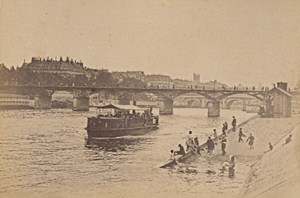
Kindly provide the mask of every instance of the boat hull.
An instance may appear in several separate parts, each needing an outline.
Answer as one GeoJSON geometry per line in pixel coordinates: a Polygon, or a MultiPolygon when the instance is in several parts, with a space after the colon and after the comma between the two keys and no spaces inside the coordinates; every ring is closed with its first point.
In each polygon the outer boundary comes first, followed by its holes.
{"type": "Polygon", "coordinates": [[[108,129],[101,129],[93,128],[95,129],[90,128],[86,128],[88,136],[88,138],[101,137],[113,137],[126,136],[143,135],[148,132],[158,129],[158,126],[156,125],[152,125],[154,126],[137,127],[133,128],[126,128],[108,129]]]}
{"type": "Polygon", "coordinates": [[[160,168],[170,168],[174,167],[177,163],[177,162],[182,163],[188,163],[193,161],[200,156],[199,154],[195,153],[194,153],[190,151],[191,152],[187,152],[186,154],[179,157],[175,160],[170,160],[161,165],[160,168]]]}
{"type": "Polygon", "coordinates": [[[34,109],[34,107],[25,105],[0,105],[0,110],[21,110],[34,109]]]}

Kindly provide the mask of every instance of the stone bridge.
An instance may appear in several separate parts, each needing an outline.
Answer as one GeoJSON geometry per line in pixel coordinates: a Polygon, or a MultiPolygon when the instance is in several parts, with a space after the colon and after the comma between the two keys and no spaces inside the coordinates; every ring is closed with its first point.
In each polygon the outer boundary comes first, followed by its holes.
{"type": "Polygon", "coordinates": [[[162,88],[130,88],[108,87],[64,86],[32,86],[10,85],[0,85],[0,93],[10,93],[28,95],[35,99],[35,108],[39,108],[44,109],[51,108],[51,98],[54,93],[59,91],[70,92],[73,96],[73,110],[78,111],[89,111],[89,97],[93,94],[104,92],[111,94],[117,99],[123,101],[133,99],[135,95],[143,93],[150,93],[156,95],[160,103],[160,114],[173,114],[173,102],[176,97],[186,94],[193,93],[204,97],[207,101],[208,113],[208,117],[218,117],[220,114],[220,104],[223,99],[236,94],[245,94],[253,97],[263,102],[268,92],[265,90],[242,90],[224,89],[220,90],[212,89],[182,89],[176,88],[172,89],[162,88]]]}
{"type": "Polygon", "coordinates": [[[263,105],[263,101],[258,99],[254,97],[249,96],[242,94],[244,95],[236,95],[230,96],[226,98],[225,98],[221,101],[222,103],[222,107],[226,109],[230,109],[232,105],[236,102],[238,102],[242,103],[242,110],[245,111],[247,106],[258,106],[256,107],[263,105]]]}
{"type": "MultiPolygon", "coordinates": [[[[260,106],[262,105],[262,101],[252,96],[247,95],[243,94],[238,94],[230,96],[229,96],[225,98],[220,101],[220,107],[224,109],[230,109],[234,103],[242,103],[242,110],[246,111],[245,110],[247,106],[260,106]]],[[[190,95],[182,95],[178,97],[174,100],[174,106],[182,107],[199,108],[206,108],[209,106],[210,100],[204,97],[197,94],[193,95],[188,94],[190,95]]]]}

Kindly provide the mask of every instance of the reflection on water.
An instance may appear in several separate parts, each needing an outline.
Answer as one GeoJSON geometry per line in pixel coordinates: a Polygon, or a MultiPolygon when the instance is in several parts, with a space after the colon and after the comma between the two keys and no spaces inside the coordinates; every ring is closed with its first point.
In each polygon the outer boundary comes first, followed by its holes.
{"type": "Polygon", "coordinates": [[[109,138],[87,138],[86,140],[85,147],[88,149],[97,150],[101,151],[102,150],[109,152],[128,151],[132,150],[135,145],[139,144],[143,144],[148,141],[149,142],[150,137],[136,137],[132,136],[134,137],[125,137],[117,138],[119,137],[109,138]]]}

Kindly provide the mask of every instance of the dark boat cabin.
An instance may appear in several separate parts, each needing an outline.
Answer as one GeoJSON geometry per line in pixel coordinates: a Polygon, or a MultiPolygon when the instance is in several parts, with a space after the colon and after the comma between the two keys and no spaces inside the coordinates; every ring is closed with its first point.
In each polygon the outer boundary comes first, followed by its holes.
{"type": "Polygon", "coordinates": [[[133,105],[113,105],[111,104],[100,107],[98,107],[98,116],[96,117],[92,117],[88,119],[88,128],[107,129],[112,129],[131,128],[149,126],[158,124],[158,118],[153,120],[154,116],[150,110],[146,110],[133,105]]]}

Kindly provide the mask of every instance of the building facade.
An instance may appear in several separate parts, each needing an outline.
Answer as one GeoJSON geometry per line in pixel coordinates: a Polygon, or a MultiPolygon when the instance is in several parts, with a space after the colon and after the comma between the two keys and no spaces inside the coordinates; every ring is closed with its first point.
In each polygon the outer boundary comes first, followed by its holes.
{"type": "Polygon", "coordinates": [[[277,87],[274,87],[270,92],[273,98],[272,103],[272,107],[273,117],[291,117],[292,111],[292,95],[287,92],[287,83],[285,83],[279,82],[281,83],[277,83],[277,87]]]}
{"type": "Polygon", "coordinates": [[[63,60],[61,56],[59,60],[48,59],[50,58],[43,59],[38,57],[33,57],[30,63],[26,63],[25,60],[21,68],[27,69],[33,72],[42,73],[66,74],[71,75],[85,75],[86,73],[85,69],[82,62],[78,62],[73,60],[73,59],[66,58],[66,60],[63,60]]]}

